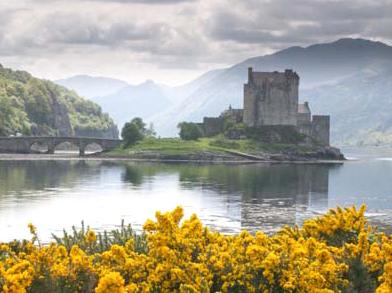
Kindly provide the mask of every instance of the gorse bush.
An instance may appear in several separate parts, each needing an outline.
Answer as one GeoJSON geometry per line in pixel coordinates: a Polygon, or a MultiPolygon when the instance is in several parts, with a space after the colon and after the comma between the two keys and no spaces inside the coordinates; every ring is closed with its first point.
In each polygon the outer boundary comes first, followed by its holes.
{"type": "Polygon", "coordinates": [[[306,221],[302,227],[285,227],[271,237],[259,231],[254,235],[244,231],[237,235],[225,235],[205,228],[195,214],[182,222],[183,211],[180,207],[169,213],[156,212],[156,221],[148,220],[144,226],[145,238],[138,238],[129,226],[123,226],[115,232],[109,232],[107,240],[100,239],[91,229],[74,230],[73,234],[57,238],[57,243],[41,246],[34,226],[30,225],[31,241],[17,241],[0,245],[0,288],[5,292],[226,292],[392,292],[392,238],[373,229],[364,218],[365,207],[344,209],[338,208],[330,211],[324,216],[306,221]]]}

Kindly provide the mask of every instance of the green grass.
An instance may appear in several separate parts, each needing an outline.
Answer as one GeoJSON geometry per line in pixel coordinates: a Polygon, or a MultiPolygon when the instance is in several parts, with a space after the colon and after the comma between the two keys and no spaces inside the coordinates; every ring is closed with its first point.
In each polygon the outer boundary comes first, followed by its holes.
{"type": "Polygon", "coordinates": [[[299,145],[279,144],[268,144],[248,139],[234,140],[227,139],[221,136],[218,136],[213,138],[204,138],[194,141],[187,141],[176,138],[151,138],[145,139],[132,146],[126,148],[120,147],[108,153],[108,155],[119,156],[131,156],[136,154],[149,152],[158,153],[162,155],[190,155],[205,152],[224,153],[228,150],[246,153],[258,153],[262,152],[273,153],[279,153],[287,151],[291,151],[301,153],[311,150],[311,148],[299,145]]]}
{"type": "Polygon", "coordinates": [[[165,155],[182,155],[193,154],[205,151],[223,152],[224,150],[219,147],[211,146],[210,143],[211,139],[205,138],[200,139],[196,141],[188,141],[182,140],[178,138],[163,138],[159,139],[155,138],[149,138],[143,140],[132,146],[125,148],[118,148],[110,152],[109,154],[116,155],[131,155],[142,152],[154,152],[159,153],[165,155]]]}

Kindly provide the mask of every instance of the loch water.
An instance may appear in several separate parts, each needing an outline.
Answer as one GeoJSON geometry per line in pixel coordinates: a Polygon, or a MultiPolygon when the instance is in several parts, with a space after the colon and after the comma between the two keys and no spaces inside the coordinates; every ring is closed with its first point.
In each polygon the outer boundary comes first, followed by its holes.
{"type": "Polygon", "coordinates": [[[82,220],[97,231],[118,227],[123,219],[137,230],[141,228],[146,219],[154,217],[155,210],[168,211],[179,205],[184,207],[186,216],[196,213],[207,226],[229,234],[245,229],[253,231],[260,230],[271,233],[286,225],[300,224],[307,218],[317,216],[338,205],[343,206],[360,205],[364,203],[368,206],[367,215],[372,222],[388,230],[392,223],[392,149],[343,149],[349,160],[343,164],[225,164],[220,165],[202,164],[171,164],[116,161],[70,160],[0,160],[0,242],[31,237],[26,226],[30,222],[37,226],[40,237],[44,242],[50,240],[52,233],[61,234],[63,228],[70,230],[72,225],[79,226],[82,220]]]}

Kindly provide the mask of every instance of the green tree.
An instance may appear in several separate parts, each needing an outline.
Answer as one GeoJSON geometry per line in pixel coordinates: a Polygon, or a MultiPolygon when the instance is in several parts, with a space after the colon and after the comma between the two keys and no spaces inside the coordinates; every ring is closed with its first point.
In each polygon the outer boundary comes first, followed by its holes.
{"type": "Polygon", "coordinates": [[[186,122],[182,122],[178,124],[178,127],[180,130],[179,134],[181,139],[186,140],[196,140],[203,136],[202,130],[200,128],[196,123],[186,122]]]}
{"type": "Polygon", "coordinates": [[[134,123],[143,133],[144,135],[146,130],[146,125],[140,117],[136,117],[131,120],[131,123],[134,123]]]}
{"type": "Polygon", "coordinates": [[[121,135],[124,141],[126,147],[127,146],[133,145],[137,142],[141,140],[145,137],[146,133],[145,124],[142,119],[137,117],[133,119],[129,122],[125,124],[122,130],[121,135]]]}

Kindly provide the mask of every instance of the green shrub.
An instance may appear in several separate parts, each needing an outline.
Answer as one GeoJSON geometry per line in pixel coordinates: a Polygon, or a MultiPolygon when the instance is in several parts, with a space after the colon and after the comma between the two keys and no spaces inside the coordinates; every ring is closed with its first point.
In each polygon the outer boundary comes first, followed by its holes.
{"type": "Polygon", "coordinates": [[[72,228],[72,233],[68,233],[66,230],[63,230],[63,235],[61,236],[52,235],[57,244],[62,245],[69,251],[70,251],[73,245],[78,245],[82,249],[90,254],[99,253],[109,250],[112,245],[118,245],[125,246],[129,239],[133,239],[134,247],[135,251],[139,253],[147,253],[147,241],[144,233],[137,234],[132,228],[130,224],[126,225],[124,224],[124,220],[122,220],[120,228],[109,231],[105,231],[102,233],[98,233],[95,242],[91,243],[85,238],[90,228],[85,226],[83,221],[81,224],[81,228],[77,229],[74,225],[72,228]]]}
{"type": "Polygon", "coordinates": [[[187,122],[183,122],[177,125],[180,130],[179,134],[181,139],[186,140],[197,140],[203,136],[203,134],[201,128],[195,123],[187,122]]]}
{"type": "Polygon", "coordinates": [[[124,141],[126,147],[132,145],[133,145],[137,142],[143,139],[145,136],[146,131],[145,124],[142,119],[137,117],[137,118],[132,119],[131,122],[126,123],[123,128],[121,134],[122,137],[124,141]]]}

